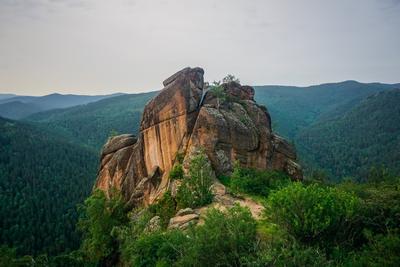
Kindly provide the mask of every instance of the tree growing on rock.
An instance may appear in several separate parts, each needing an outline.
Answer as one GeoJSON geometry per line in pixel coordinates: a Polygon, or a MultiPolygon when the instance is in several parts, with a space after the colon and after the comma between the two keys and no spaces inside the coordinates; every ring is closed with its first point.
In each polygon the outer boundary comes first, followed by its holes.
{"type": "Polygon", "coordinates": [[[235,82],[240,84],[240,80],[238,78],[231,74],[228,74],[227,76],[223,78],[222,82],[224,83],[235,82]]]}
{"type": "Polygon", "coordinates": [[[211,91],[215,96],[217,99],[217,108],[219,111],[220,107],[220,104],[227,100],[227,96],[225,92],[223,87],[219,85],[215,85],[211,87],[211,91]]]}
{"type": "Polygon", "coordinates": [[[213,196],[211,191],[212,179],[214,174],[210,163],[206,155],[202,150],[197,155],[193,157],[190,163],[189,172],[189,177],[186,176],[178,190],[177,195],[177,200],[178,208],[182,208],[189,207],[193,208],[203,206],[212,202],[213,196]]]}

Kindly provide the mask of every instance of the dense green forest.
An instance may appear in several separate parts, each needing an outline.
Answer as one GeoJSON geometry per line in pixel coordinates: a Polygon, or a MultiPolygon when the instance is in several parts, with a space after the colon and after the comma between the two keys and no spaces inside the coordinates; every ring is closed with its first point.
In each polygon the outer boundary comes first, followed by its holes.
{"type": "Polygon", "coordinates": [[[366,97],[372,94],[385,90],[400,88],[400,84],[362,83],[354,81],[344,81],[346,82],[324,84],[305,87],[285,86],[255,86],[255,98],[257,102],[266,105],[272,117],[273,126],[276,131],[283,136],[293,140],[301,131],[319,120],[323,120],[335,115],[342,115],[361,101],[366,97]]]}
{"type": "Polygon", "coordinates": [[[296,144],[299,151],[301,151],[302,160],[308,163],[307,166],[315,166],[326,171],[334,177],[356,176],[360,178],[365,177],[371,167],[384,165],[392,171],[400,174],[400,89],[395,89],[374,94],[361,101],[358,105],[341,116],[336,116],[330,119],[323,120],[309,127],[301,132],[296,139],[296,144]]]}
{"type": "Polygon", "coordinates": [[[331,179],[339,180],[347,176],[355,176],[362,179],[371,168],[383,165],[395,173],[399,173],[399,150],[400,144],[399,137],[400,133],[399,124],[399,92],[400,84],[391,85],[378,83],[364,84],[353,81],[346,82],[305,87],[270,86],[256,87],[256,98],[258,102],[265,104],[271,114],[274,130],[280,134],[289,138],[295,145],[303,167],[307,173],[317,170],[324,170],[331,179]]]}
{"type": "MultiPolygon", "coordinates": [[[[0,171],[1,199],[3,204],[1,208],[1,243],[17,249],[16,254],[11,250],[4,248],[3,252],[13,258],[26,254],[35,256],[45,252],[50,256],[65,252],[65,257],[70,260],[71,256],[68,252],[78,248],[80,243],[80,235],[76,230],[77,212],[75,206],[88,196],[93,183],[98,165],[98,156],[100,149],[110,134],[138,132],[141,114],[144,106],[156,93],[149,93],[118,96],[79,106],[36,113],[19,122],[5,119],[0,119],[0,171]]],[[[391,174],[399,174],[400,150],[399,108],[400,96],[399,90],[391,90],[399,85],[373,84],[363,84],[352,81],[307,87],[266,86],[256,87],[256,100],[261,104],[266,105],[272,117],[274,130],[280,134],[289,137],[296,145],[300,159],[308,177],[320,174],[319,180],[327,180],[317,169],[328,173],[330,180],[340,182],[346,176],[356,177],[345,179],[364,183],[353,187],[362,195],[364,190],[381,193],[393,184],[380,187],[375,190],[367,180],[388,180],[391,174]]],[[[267,198],[271,183],[264,184],[261,179],[252,187],[265,188],[251,194],[261,194],[263,198],[267,198]]],[[[249,182],[237,180],[230,184],[232,191],[240,191],[240,187],[249,182]]],[[[369,244],[363,241],[362,245],[357,245],[356,251],[369,244]]],[[[83,258],[82,253],[79,249],[73,256],[83,258]]],[[[189,194],[182,193],[183,198],[189,194]]]]}
{"type": "Polygon", "coordinates": [[[0,118],[0,242],[16,248],[19,255],[30,254],[36,255],[45,252],[51,255],[77,248],[80,242],[79,234],[74,230],[77,219],[76,205],[81,202],[87,197],[91,190],[97,167],[97,153],[72,143],[59,136],[33,125],[0,118]]]}
{"type": "MultiPolygon", "coordinates": [[[[78,225],[83,234],[83,240],[79,249],[56,257],[16,257],[11,249],[3,248],[0,252],[0,263],[6,261],[12,266],[180,266],[359,266],[398,266],[400,243],[400,177],[387,175],[383,172],[374,172],[366,176],[362,183],[350,180],[337,184],[332,184],[321,181],[320,177],[309,177],[303,182],[293,182],[283,173],[236,168],[230,177],[219,178],[236,197],[248,196],[262,203],[265,208],[263,215],[258,221],[253,218],[248,208],[237,205],[227,209],[209,208],[203,215],[203,223],[196,226],[192,225],[185,230],[167,228],[163,221],[168,221],[180,208],[200,206],[211,202],[213,195],[205,202],[200,203],[189,201],[210,194],[200,189],[204,186],[202,181],[211,179],[209,165],[203,163],[201,158],[197,156],[185,181],[191,181],[189,185],[196,194],[186,196],[186,200],[167,192],[161,200],[148,207],[128,211],[120,193],[116,189],[108,199],[101,190],[95,191],[80,207],[80,217],[78,225]],[[156,215],[161,219],[159,224],[150,223],[156,215]],[[199,174],[203,175],[202,179],[194,178],[199,174]]],[[[174,179],[182,179],[181,172],[175,172],[174,179]]]]}
{"type": "Polygon", "coordinates": [[[137,133],[140,126],[140,121],[144,106],[155,94],[154,92],[140,94],[124,95],[114,97],[83,105],[65,109],[59,109],[35,114],[25,119],[27,120],[40,123],[42,127],[46,127],[50,129],[55,129],[64,135],[77,142],[99,150],[106,141],[111,132],[115,131],[119,133],[137,133]]]}

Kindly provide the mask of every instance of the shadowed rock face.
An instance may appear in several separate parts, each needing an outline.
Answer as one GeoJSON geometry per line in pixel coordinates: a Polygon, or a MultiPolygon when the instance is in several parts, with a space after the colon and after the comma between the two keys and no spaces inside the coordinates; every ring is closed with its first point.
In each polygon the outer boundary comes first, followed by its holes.
{"type": "Polygon", "coordinates": [[[243,86],[234,82],[222,84],[226,101],[221,101],[213,91],[208,91],[200,107],[204,86],[203,76],[204,72],[201,68],[185,68],[164,81],[164,89],[145,106],[138,139],[131,135],[123,135],[111,138],[106,144],[103,149],[100,168],[95,186],[107,192],[113,187],[121,190],[123,195],[132,206],[150,204],[168,189],[170,185],[168,176],[178,154],[183,154],[185,158],[184,163],[189,161],[192,154],[200,148],[204,149],[216,173],[221,174],[226,174],[232,171],[233,163],[237,160],[242,166],[262,169],[273,169],[285,171],[295,179],[302,179],[301,167],[295,162],[296,154],[292,146],[282,138],[272,133],[270,116],[266,108],[257,104],[254,100],[254,89],[249,86],[243,86]]]}

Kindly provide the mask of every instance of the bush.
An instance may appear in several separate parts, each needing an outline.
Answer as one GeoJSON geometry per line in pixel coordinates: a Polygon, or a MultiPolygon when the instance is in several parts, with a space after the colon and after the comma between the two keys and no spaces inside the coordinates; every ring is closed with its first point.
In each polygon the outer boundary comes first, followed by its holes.
{"type": "Polygon", "coordinates": [[[84,238],[82,242],[81,249],[88,261],[95,263],[114,261],[117,254],[118,245],[111,234],[112,231],[115,227],[127,224],[128,219],[124,208],[125,204],[120,193],[116,190],[112,190],[108,199],[105,195],[104,192],[98,189],[88,198],[85,201],[83,205],[79,207],[80,215],[78,226],[83,233],[84,238]]]}
{"type": "Polygon", "coordinates": [[[186,235],[182,232],[178,230],[173,230],[175,231],[159,232],[161,231],[143,234],[128,246],[128,261],[131,266],[145,267],[146,266],[172,266],[182,255],[183,248],[187,241],[186,235]]]}
{"type": "Polygon", "coordinates": [[[209,161],[204,153],[200,152],[199,154],[194,157],[191,161],[189,169],[189,177],[186,176],[178,190],[176,198],[177,202],[178,209],[189,207],[194,208],[208,204],[212,202],[213,196],[211,190],[213,171],[209,161]]]}
{"type": "Polygon", "coordinates": [[[249,258],[253,260],[256,254],[257,243],[256,234],[256,223],[249,210],[238,206],[236,206],[224,212],[216,210],[211,210],[206,214],[204,224],[200,226],[190,228],[185,232],[178,230],[147,232],[142,232],[138,235],[135,234],[139,232],[136,223],[131,224],[131,228],[126,231],[123,236],[122,247],[122,255],[125,262],[132,266],[239,266],[244,262],[249,262],[249,258]]]}
{"type": "Polygon", "coordinates": [[[400,237],[398,232],[390,232],[386,235],[377,235],[375,236],[369,235],[369,242],[362,251],[354,255],[349,261],[347,265],[350,266],[367,266],[376,267],[385,266],[389,267],[392,266],[394,267],[399,266],[400,260],[400,237]]]}
{"type": "Polygon", "coordinates": [[[400,229],[400,182],[381,182],[377,183],[369,183],[359,184],[351,182],[345,182],[338,185],[338,188],[343,191],[355,194],[362,199],[362,205],[360,214],[363,227],[375,234],[385,234],[388,229],[400,229]]]}
{"type": "Polygon", "coordinates": [[[257,255],[256,260],[252,264],[252,266],[260,266],[258,267],[271,266],[293,267],[302,266],[318,267],[323,266],[327,267],[329,266],[333,266],[332,262],[328,260],[324,252],[320,249],[316,247],[304,246],[300,244],[295,240],[275,240],[264,245],[260,250],[257,255]]]}
{"type": "Polygon", "coordinates": [[[254,169],[246,168],[242,168],[237,164],[235,164],[234,170],[231,176],[229,184],[231,188],[234,193],[239,193],[239,192],[262,196],[267,197],[271,190],[274,190],[280,188],[289,184],[291,180],[289,176],[282,172],[276,171],[263,171],[254,169]]]}
{"type": "Polygon", "coordinates": [[[182,164],[180,163],[178,163],[174,165],[169,174],[169,178],[172,179],[183,179],[184,175],[184,170],[183,172],[182,164]]]}
{"type": "Polygon", "coordinates": [[[175,201],[172,197],[170,192],[168,190],[159,201],[149,207],[149,210],[155,217],[156,215],[160,216],[162,227],[165,227],[164,228],[168,225],[170,218],[171,218],[175,215],[176,211],[176,205],[175,201]]]}
{"type": "Polygon", "coordinates": [[[241,266],[244,262],[248,262],[250,257],[255,256],[257,246],[256,229],[256,223],[248,209],[238,206],[236,206],[224,212],[213,209],[206,214],[204,225],[197,226],[188,234],[190,242],[189,246],[186,246],[186,250],[183,257],[178,265],[181,266],[241,266]]]}
{"type": "Polygon", "coordinates": [[[272,193],[268,196],[265,214],[271,221],[281,226],[300,241],[306,244],[319,244],[323,246],[332,245],[331,242],[337,244],[348,241],[351,242],[354,237],[361,234],[358,230],[353,229],[353,224],[360,206],[360,200],[355,195],[330,187],[322,187],[316,184],[305,186],[300,183],[293,183],[287,187],[272,193]]]}

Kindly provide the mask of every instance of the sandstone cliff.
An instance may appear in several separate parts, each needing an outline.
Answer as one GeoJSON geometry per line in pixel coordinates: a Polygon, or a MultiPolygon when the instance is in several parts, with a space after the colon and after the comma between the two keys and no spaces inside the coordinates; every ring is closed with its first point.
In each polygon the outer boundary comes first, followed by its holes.
{"type": "Polygon", "coordinates": [[[296,162],[296,154],[292,146],[286,141],[272,132],[271,125],[271,119],[267,110],[264,106],[258,105],[254,100],[254,89],[249,86],[242,86],[235,82],[223,83],[223,101],[218,93],[211,90],[207,91],[203,78],[204,71],[200,68],[185,68],[164,81],[164,89],[146,105],[143,113],[140,130],[138,137],[128,134],[110,138],[103,148],[100,168],[95,186],[107,192],[110,188],[115,187],[120,190],[127,201],[133,206],[151,203],[171,186],[168,176],[171,169],[179,156],[183,156],[187,162],[193,152],[200,148],[204,150],[217,174],[226,174],[232,170],[234,161],[238,161],[242,166],[263,169],[283,170],[295,179],[302,179],[301,167],[296,162]]]}

